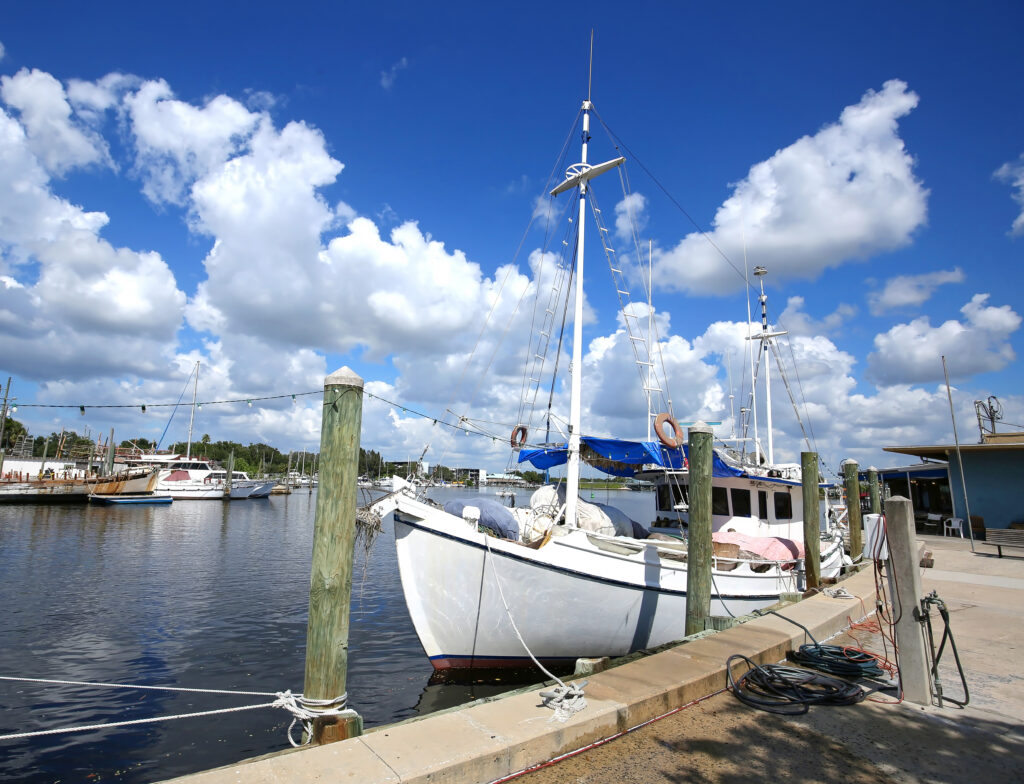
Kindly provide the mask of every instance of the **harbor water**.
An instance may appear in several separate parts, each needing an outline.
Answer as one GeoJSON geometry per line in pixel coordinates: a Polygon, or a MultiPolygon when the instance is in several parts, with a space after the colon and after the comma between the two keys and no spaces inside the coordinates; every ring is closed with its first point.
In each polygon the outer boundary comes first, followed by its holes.
{"type": "MultiPolygon", "coordinates": [[[[0,676],[257,692],[302,691],[316,491],[302,489],[288,496],[237,502],[177,501],[168,506],[3,505],[0,512],[0,676]]],[[[280,709],[264,708],[214,715],[0,742],[0,780],[27,782],[149,782],[223,765],[288,747],[289,714],[280,709]]],[[[353,576],[348,683],[349,702],[369,728],[496,694],[519,685],[508,680],[444,682],[436,677],[415,635],[402,596],[389,518],[369,553],[357,550],[353,576]]],[[[274,697],[217,695],[0,680],[0,735],[168,716],[271,702],[274,697]]],[[[649,522],[655,508],[651,492],[594,491],[592,500],[613,504],[640,521],[649,522]]],[[[438,501],[479,491],[436,488],[429,492],[438,501]]],[[[519,490],[515,501],[526,504],[530,492],[519,490]]]]}

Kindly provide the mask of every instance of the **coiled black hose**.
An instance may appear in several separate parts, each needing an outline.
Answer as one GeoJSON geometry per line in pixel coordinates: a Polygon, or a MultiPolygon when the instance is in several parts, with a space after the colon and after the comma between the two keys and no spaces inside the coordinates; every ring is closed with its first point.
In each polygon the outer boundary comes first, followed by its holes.
{"type": "Polygon", "coordinates": [[[772,610],[768,612],[802,629],[812,641],[789,654],[789,658],[799,664],[837,676],[851,678],[883,678],[887,676],[878,663],[878,657],[870,653],[846,647],[819,643],[805,626],[772,610]]]}
{"type": "Polygon", "coordinates": [[[814,643],[801,645],[799,649],[791,653],[789,657],[798,664],[837,676],[848,678],[885,678],[886,674],[879,665],[876,657],[869,653],[842,646],[818,644],[814,643]]]}
{"type": "Polygon", "coordinates": [[[743,704],[780,715],[799,715],[807,713],[811,705],[852,705],[864,700],[865,692],[859,685],[800,668],[783,665],[758,665],[743,654],[734,654],[727,661],[727,675],[730,690],[743,704]],[[733,662],[741,659],[751,667],[737,681],[732,672],[733,662]]]}

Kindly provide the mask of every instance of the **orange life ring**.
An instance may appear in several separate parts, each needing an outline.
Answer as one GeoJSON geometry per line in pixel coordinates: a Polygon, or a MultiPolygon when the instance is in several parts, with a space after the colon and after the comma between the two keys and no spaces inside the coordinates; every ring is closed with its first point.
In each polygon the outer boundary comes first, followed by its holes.
{"type": "Polygon", "coordinates": [[[525,444],[528,431],[526,425],[519,424],[512,431],[510,439],[510,444],[513,449],[520,448],[525,444]]]}
{"type": "Polygon", "coordinates": [[[655,424],[655,429],[659,439],[662,444],[670,448],[677,448],[683,445],[685,439],[683,432],[675,418],[667,413],[661,413],[656,417],[655,424]],[[665,434],[664,427],[666,423],[671,425],[673,433],[672,439],[665,434]]]}

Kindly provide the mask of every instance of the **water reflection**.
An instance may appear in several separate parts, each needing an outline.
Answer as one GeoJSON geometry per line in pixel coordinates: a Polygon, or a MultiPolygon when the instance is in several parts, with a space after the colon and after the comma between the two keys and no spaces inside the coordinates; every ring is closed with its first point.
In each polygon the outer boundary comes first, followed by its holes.
{"type": "MultiPolygon", "coordinates": [[[[0,506],[0,675],[270,692],[302,689],[316,492],[303,491],[287,496],[236,502],[178,501],[166,506],[0,506]]],[[[0,779],[33,782],[104,780],[131,782],[151,781],[222,765],[286,747],[287,713],[267,709],[232,714],[231,722],[212,717],[0,743],[0,779]]],[[[371,727],[485,697],[543,679],[533,673],[517,678],[509,674],[436,677],[417,640],[402,599],[391,522],[387,521],[370,553],[357,552],[352,593],[348,687],[352,706],[371,727]]],[[[261,698],[40,685],[0,681],[0,734],[191,712],[264,702],[261,698]]],[[[615,499],[640,520],[645,515],[627,506],[644,500],[653,507],[650,494],[620,493],[615,499]]],[[[432,490],[439,501],[468,491],[432,490]]]]}

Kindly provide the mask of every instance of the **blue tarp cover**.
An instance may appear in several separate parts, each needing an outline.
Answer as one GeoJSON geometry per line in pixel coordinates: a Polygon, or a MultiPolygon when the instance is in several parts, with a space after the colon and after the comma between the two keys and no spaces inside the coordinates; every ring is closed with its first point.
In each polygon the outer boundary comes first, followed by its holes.
{"type": "MultiPolygon", "coordinates": [[[[586,459],[589,464],[608,474],[619,476],[632,476],[645,465],[654,464],[665,468],[678,469],[684,467],[684,460],[688,455],[688,445],[670,449],[657,441],[641,442],[583,436],[580,442],[603,459],[612,462],[607,464],[586,459]]],[[[518,463],[528,462],[541,471],[567,463],[567,443],[551,447],[520,450],[518,463]]],[[[715,452],[712,466],[713,476],[741,476],[742,472],[727,466],[715,452]]]]}

